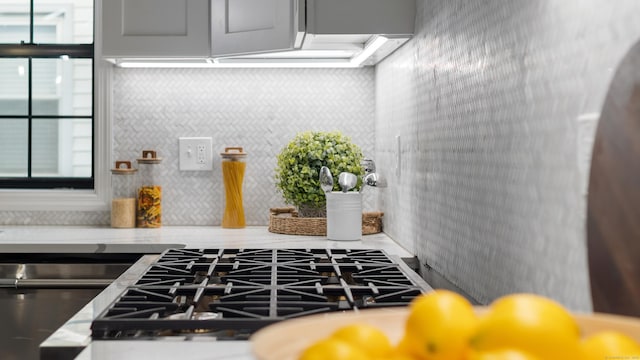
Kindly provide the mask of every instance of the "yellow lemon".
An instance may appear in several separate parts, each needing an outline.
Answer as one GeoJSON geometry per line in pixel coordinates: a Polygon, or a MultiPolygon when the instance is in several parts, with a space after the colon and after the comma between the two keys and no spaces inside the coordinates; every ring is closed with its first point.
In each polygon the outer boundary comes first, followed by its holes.
{"type": "Polygon", "coordinates": [[[532,294],[512,294],[497,299],[490,306],[486,314],[481,317],[477,330],[471,341],[472,348],[480,352],[494,351],[507,348],[520,349],[545,360],[562,360],[578,358],[580,335],[579,326],[571,314],[559,304],[548,298],[532,294]]]}
{"type": "Polygon", "coordinates": [[[417,358],[428,360],[438,360],[461,359],[467,348],[469,339],[476,327],[478,319],[471,304],[462,296],[454,292],[446,290],[437,290],[420,296],[413,300],[410,306],[404,335],[398,347],[417,358]]]}
{"type": "Polygon", "coordinates": [[[470,352],[466,358],[466,360],[544,360],[535,356],[520,350],[512,349],[502,349],[497,351],[485,352],[470,352]]]}
{"type": "Polygon", "coordinates": [[[372,325],[364,323],[357,323],[344,326],[336,330],[330,337],[342,340],[353,346],[358,348],[371,358],[378,357],[383,357],[390,353],[394,349],[386,334],[380,329],[372,325]]]}
{"type": "Polygon", "coordinates": [[[582,352],[582,360],[623,359],[640,359],[640,344],[628,336],[624,334],[614,331],[602,331],[583,339],[580,345],[580,349],[582,352]]]}
{"type": "Polygon", "coordinates": [[[390,359],[397,360],[421,360],[425,358],[420,354],[415,352],[411,347],[415,345],[411,344],[410,343],[409,337],[405,334],[394,348],[392,352],[390,359]]]}
{"type": "Polygon", "coordinates": [[[341,340],[333,338],[325,338],[314,343],[305,349],[298,360],[369,360],[369,357],[359,349],[341,340]]]}
{"type": "Polygon", "coordinates": [[[395,353],[395,352],[383,357],[379,358],[375,358],[375,359],[380,360],[420,360],[417,358],[412,356],[412,355],[404,353],[395,353]]]}

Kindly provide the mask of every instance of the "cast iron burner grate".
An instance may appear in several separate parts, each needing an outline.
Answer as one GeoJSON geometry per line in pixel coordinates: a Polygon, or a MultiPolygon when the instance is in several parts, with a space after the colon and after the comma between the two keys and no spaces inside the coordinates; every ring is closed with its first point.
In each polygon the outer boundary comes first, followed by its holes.
{"type": "Polygon", "coordinates": [[[205,336],[220,339],[245,339],[258,329],[274,322],[317,313],[394,306],[405,306],[416,296],[427,290],[409,276],[410,269],[394,261],[381,250],[311,249],[169,249],[160,256],[133,285],[128,287],[92,324],[92,338],[99,339],[155,338],[165,336],[181,336],[189,338],[205,336]]]}

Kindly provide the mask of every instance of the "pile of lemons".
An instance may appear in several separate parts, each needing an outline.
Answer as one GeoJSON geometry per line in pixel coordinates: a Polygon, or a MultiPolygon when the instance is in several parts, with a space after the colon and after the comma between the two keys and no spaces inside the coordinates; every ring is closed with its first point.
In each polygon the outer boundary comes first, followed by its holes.
{"type": "Polygon", "coordinates": [[[607,330],[585,337],[581,336],[579,325],[571,314],[558,303],[545,297],[532,294],[511,294],[497,299],[480,315],[465,298],[453,292],[445,290],[437,290],[416,298],[411,302],[404,333],[398,344],[392,344],[384,332],[375,326],[364,323],[351,324],[338,329],[331,335],[312,344],[303,351],[299,360],[514,360],[586,360],[625,359],[640,360],[640,344],[624,334],[607,330]]]}

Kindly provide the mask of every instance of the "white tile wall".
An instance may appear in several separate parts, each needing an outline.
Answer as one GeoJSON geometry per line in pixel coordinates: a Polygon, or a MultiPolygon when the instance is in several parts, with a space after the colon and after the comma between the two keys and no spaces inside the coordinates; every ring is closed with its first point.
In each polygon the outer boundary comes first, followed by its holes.
{"type": "Polygon", "coordinates": [[[376,68],[376,156],[380,170],[394,175],[397,161],[396,136],[401,138],[400,176],[390,176],[389,186],[376,202],[385,213],[385,232],[419,256],[426,275],[463,291],[483,304],[502,294],[519,291],[530,291],[550,296],[577,310],[591,309],[585,245],[585,196],[590,146],[596,121],[615,67],[634,42],[640,39],[640,2],[632,0],[508,1],[418,0],[416,37],[376,68]]]}
{"type": "Polygon", "coordinates": [[[114,79],[114,157],[120,159],[134,159],[143,148],[155,148],[164,159],[161,165],[163,193],[163,223],[170,225],[220,225],[223,208],[223,189],[219,154],[227,146],[242,146],[248,154],[244,186],[245,213],[248,225],[267,225],[269,207],[283,206],[283,201],[275,186],[274,175],[277,154],[298,132],[308,130],[339,130],[346,134],[370,156],[374,154],[374,70],[366,69],[169,69],[117,69],[114,79]],[[214,138],[214,172],[179,172],[178,141],[179,136],[205,136],[214,138]]]}
{"type": "MultiPolygon", "coordinates": [[[[113,160],[135,160],[143,149],[155,149],[164,160],[160,165],[160,183],[163,187],[163,225],[220,225],[223,207],[223,187],[218,154],[227,146],[243,146],[248,155],[244,186],[245,213],[248,225],[268,225],[268,208],[284,206],[283,201],[275,186],[274,173],[276,156],[297,132],[309,130],[340,130],[362,148],[365,156],[373,157],[375,140],[374,68],[357,69],[115,69],[113,83],[113,160]],[[214,138],[214,170],[207,172],[179,172],[178,139],[182,136],[205,136],[214,138]]],[[[0,224],[71,224],[108,225],[110,221],[109,212],[0,212],[0,224]]],[[[373,202],[375,191],[365,192],[364,210],[375,210],[373,202]]],[[[113,183],[118,193],[122,180],[115,177],[113,183]]]]}

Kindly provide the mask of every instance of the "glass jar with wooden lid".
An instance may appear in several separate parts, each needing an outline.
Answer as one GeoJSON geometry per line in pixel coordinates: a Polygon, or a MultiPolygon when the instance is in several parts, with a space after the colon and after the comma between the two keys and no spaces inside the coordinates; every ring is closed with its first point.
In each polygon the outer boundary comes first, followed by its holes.
{"type": "Polygon", "coordinates": [[[111,226],[114,228],[134,228],[136,224],[136,183],[135,176],[137,169],[133,168],[131,161],[119,160],[115,162],[115,166],[111,171],[113,175],[112,180],[112,185],[113,193],[111,209],[111,226]]]}
{"type": "Polygon", "coordinates": [[[157,228],[162,226],[162,193],[160,165],[162,158],[158,157],[156,151],[152,150],[142,150],[142,157],[137,159],[139,170],[140,184],[138,190],[136,220],[136,226],[143,228],[157,228]]]}
{"type": "Polygon", "coordinates": [[[246,158],[247,154],[244,152],[242,147],[226,147],[224,151],[220,154],[222,158],[222,172],[225,191],[224,194],[224,200],[225,204],[221,226],[224,228],[243,228],[246,226],[245,215],[243,205],[243,182],[246,166],[246,158]]]}

